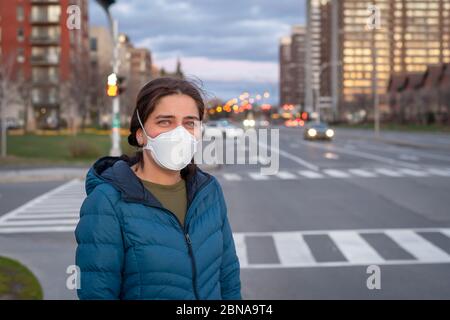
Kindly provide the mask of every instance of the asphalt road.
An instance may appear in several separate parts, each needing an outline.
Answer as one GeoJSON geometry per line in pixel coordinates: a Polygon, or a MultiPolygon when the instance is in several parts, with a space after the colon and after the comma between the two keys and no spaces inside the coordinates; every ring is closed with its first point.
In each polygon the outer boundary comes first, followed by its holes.
{"type": "MultiPolygon", "coordinates": [[[[226,165],[211,171],[220,181],[224,190],[241,266],[242,290],[245,299],[435,299],[450,299],[450,168],[450,136],[441,135],[394,133],[382,137],[382,141],[375,141],[367,131],[338,130],[335,142],[307,142],[303,140],[301,130],[280,128],[279,169],[275,175],[265,176],[260,174],[261,165],[226,165]],[[380,289],[367,289],[367,267],[377,265],[380,271],[380,289]]],[[[83,181],[71,180],[62,182],[37,182],[0,184],[0,254],[17,258],[31,268],[42,282],[47,299],[75,299],[75,293],[66,288],[66,267],[73,264],[75,245],[73,234],[79,207],[83,199],[83,181]]],[[[257,158],[264,163],[268,158],[257,158]]]]}

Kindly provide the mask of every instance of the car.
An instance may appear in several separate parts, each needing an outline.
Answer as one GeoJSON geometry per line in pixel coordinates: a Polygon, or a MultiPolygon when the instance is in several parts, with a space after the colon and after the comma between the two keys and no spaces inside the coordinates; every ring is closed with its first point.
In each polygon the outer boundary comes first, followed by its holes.
{"type": "Polygon", "coordinates": [[[335,134],[334,130],[329,127],[326,123],[320,122],[314,122],[306,125],[305,124],[304,133],[304,139],[307,140],[332,140],[335,134]]]}
{"type": "Polygon", "coordinates": [[[243,129],[236,126],[231,123],[227,120],[220,120],[216,121],[208,121],[204,126],[203,133],[206,138],[213,137],[218,137],[222,136],[224,138],[230,138],[239,137],[243,135],[243,129]]]}

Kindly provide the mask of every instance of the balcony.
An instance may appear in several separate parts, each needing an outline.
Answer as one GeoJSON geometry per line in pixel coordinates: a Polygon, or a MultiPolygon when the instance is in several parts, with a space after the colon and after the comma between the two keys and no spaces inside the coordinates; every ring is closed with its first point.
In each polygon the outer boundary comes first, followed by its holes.
{"type": "Polygon", "coordinates": [[[58,55],[52,54],[44,54],[42,55],[32,55],[30,59],[32,65],[39,66],[53,65],[57,65],[59,63],[59,59],[58,55]]]}
{"type": "Polygon", "coordinates": [[[60,41],[60,40],[59,36],[41,35],[32,35],[30,39],[31,44],[34,45],[59,45],[60,41]]]}
{"type": "Polygon", "coordinates": [[[32,78],[33,87],[34,86],[49,86],[58,85],[59,83],[59,77],[57,76],[52,76],[46,75],[48,76],[37,76],[32,78]]]}
{"type": "Polygon", "coordinates": [[[40,25],[53,24],[59,24],[60,22],[60,15],[55,16],[46,14],[47,13],[43,13],[41,14],[37,14],[31,15],[30,20],[31,23],[34,24],[40,25]]]}
{"type": "Polygon", "coordinates": [[[53,107],[58,105],[59,103],[59,98],[53,95],[43,95],[41,96],[32,96],[32,103],[36,108],[36,106],[41,107],[53,107]]]}
{"type": "Polygon", "coordinates": [[[42,5],[51,4],[58,4],[59,2],[59,0],[31,0],[31,3],[34,4],[44,4],[42,5]]]}

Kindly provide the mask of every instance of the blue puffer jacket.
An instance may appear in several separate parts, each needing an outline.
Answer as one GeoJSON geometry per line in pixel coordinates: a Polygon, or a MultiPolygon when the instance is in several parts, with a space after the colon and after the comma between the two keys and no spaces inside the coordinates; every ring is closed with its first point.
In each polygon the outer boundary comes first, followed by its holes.
{"type": "Polygon", "coordinates": [[[98,160],[89,171],[86,178],[86,188],[87,196],[81,208],[80,219],[75,234],[78,245],[76,253],[76,263],[80,270],[80,288],[77,292],[80,299],[223,299],[241,299],[240,269],[221,187],[214,177],[198,169],[196,174],[186,180],[188,207],[184,229],[174,214],[163,208],[159,202],[143,185],[130,168],[130,163],[115,157],[105,157],[98,160]]]}

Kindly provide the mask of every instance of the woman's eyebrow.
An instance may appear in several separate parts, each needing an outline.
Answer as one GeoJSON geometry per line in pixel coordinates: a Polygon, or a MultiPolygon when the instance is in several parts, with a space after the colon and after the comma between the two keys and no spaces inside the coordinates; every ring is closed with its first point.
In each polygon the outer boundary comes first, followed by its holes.
{"type": "Polygon", "coordinates": [[[175,118],[175,116],[173,115],[159,115],[154,118],[158,119],[165,118],[163,119],[171,118],[175,118]]]}
{"type": "Polygon", "coordinates": [[[185,119],[190,119],[199,120],[201,119],[197,116],[191,115],[192,116],[187,116],[183,118],[185,119]]]}

